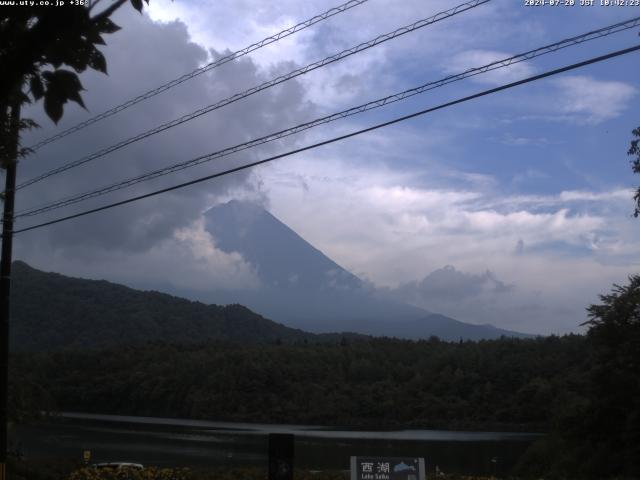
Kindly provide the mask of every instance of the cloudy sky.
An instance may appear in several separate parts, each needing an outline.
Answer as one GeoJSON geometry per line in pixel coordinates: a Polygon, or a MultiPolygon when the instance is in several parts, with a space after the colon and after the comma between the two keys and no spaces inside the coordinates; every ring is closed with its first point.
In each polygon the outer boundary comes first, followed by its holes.
{"type": "MultiPolygon", "coordinates": [[[[399,290],[411,302],[465,321],[536,333],[580,332],[587,305],[632,274],[638,273],[640,220],[633,219],[632,189],[636,183],[626,154],[633,128],[639,126],[640,88],[637,75],[638,53],[632,54],[486,97],[203,184],[16,236],[15,256],[45,270],[121,282],[142,288],[191,289],[256,286],[255,273],[240,255],[222,253],[203,229],[202,213],[213,205],[237,197],[257,201],[333,260],[378,287],[399,290]]],[[[495,0],[287,82],[18,192],[18,211],[226,147],[459,72],[639,15],[640,9],[628,7],[526,7],[523,1],[495,0]]],[[[110,75],[88,72],[82,75],[88,112],[70,105],[58,127],[44,117],[38,103],[26,112],[43,126],[23,138],[25,146],[338,4],[327,0],[265,2],[261,0],[153,0],[143,16],[124,6],[113,19],[124,29],[110,36],[105,51],[110,75]]],[[[370,0],[353,9],[185,83],[135,107],[41,149],[19,165],[19,182],[342,50],[455,6],[453,1],[370,0]]],[[[21,218],[19,228],[313,143],[557,67],[637,44],[638,27],[428,92],[397,104],[333,123],[281,141],[34,218],[21,218]]]]}

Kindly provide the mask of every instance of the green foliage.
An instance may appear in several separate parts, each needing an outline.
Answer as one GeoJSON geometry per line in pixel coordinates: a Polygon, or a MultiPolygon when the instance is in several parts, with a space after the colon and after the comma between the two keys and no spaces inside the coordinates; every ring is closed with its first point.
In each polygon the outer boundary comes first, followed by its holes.
{"type": "Polygon", "coordinates": [[[179,469],[150,467],[142,469],[130,468],[103,468],[99,469],[90,467],[86,467],[75,471],[69,475],[68,480],[194,480],[194,477],[188,469],[179,469]]]}
{"type": "Polygon", "coordinates": [[[21,262],[13,263],[11,349],[18,351],[35,351],[103,347],[111,345],[138,344],[154,341],[196,343],[214,339],[250,343],[276,342],[279,337],[284,344],[307,339],[311,341],[330,341],[339,337],[330,335],[314,335],[270,321],[240,305],[216,306],[195,302],[152,291],[143,292],[108,282],[72,278],[57,274],[38,271],[21,262]]]}
{"type": "MultiPolygon", "coordinates": [[[[97,46],[105,44],[103,35],[112,33],[120,29],[108,18],[127,0],[117,0],[96,15],[92,11],[98,1],[87,7],[81,6],[58,8],[46,6],[23,6],[19,8],[5,8],[0,13],[0,63],[2,70],[0,77],[0,167],[4,168],[29,152],[20,147],[20,131],[37,126],[33,121],[20,118],[21,105],[43,99],[44,110],[51,120],[57,123],[63,115],[65,103],[72,101],[85,108],[80,92],[84,89],[77,75],[89,68],[107,74],[106,59],[97,46]]],[[[142,0],[130,0],[136,10],[141,11],[143,4],[142,0]]]]}
{"type": "MultiPolygon", "coordinates": [[[[7,10],[0,18],[0,62],[3,66],[3,74],[0,80],[0,105],[7,106],[19,95],[25,83],[29,86],[28,96],[21,96],[23,102],[45,98],[45,112],[56,123],[61,119],[64,104],[68,101],[73,101],[84,107],[80,93],[82,86],[77,76],[88,68],[107,73],[106,59],[96,46],[105,44],[103,35],[112,33],[120,29],[108,17],[125,2],[119,0],[98,14],[92,15],[92,7],[56,8],[36,6],[7,10]],[[62,69],[63,64],[69,67],[74,71],[62,69]]],[[[142,0],[131,0],[132,4],[139,12],[142,8],[142,0]]]]}
{"type": "Polygon", "coordinates": [[[602,303],[588,308],[590,318],[588,336],[594,366],[590,375],[589,405],[582,428],[576,432],[581,435],[581,445],[591,452],[587,468],[594,476],[616,474],[626,476],[640,476],[640,275],[633,275],[626,286],[615,285],[611,293],[600,297],[602,303]]]}
{"type": "MultiPolygon", "coordinates": [[[[137,480],[266,480],[268,475],[265,469],[254,467],[213,467],[198,469],[155,468],[149,467],[142,470],[123,469],[119,471],[100,470],[85,467],[73,469],[69,474],[59,470],[53,475],[49,472],[43,473],[33,470],[28,471],[32,476],[16,476],[14,469],[10,470],[15,476],[8,477],[17,480],[27,479],[32,480],[137,480]]],[[[349,471],[312,471],[295,469],[293,475],[294,480],[349,480],[349,471]]],[[[488,477],[453,475],[444,475],[432,476],[428,474],[427,480],[496,480],[495,477],[488,477]]]]}
{"type": "Polygon", "coordinates": [[[626,286],[613,285],[612,293],[600,296],[601,303],[588,307],[589,320],[585,323],[589,328],[583,349],[588,365],[581,395],[559,402],[554,411],[553,434],[535,443],[521,461],[520,472],[539,473],[551,478],[640,478],[640,275],[633,275],[626,286]]]}
{"type": "Polygon", "coordinates": [[[34,376],[62,410],[236,421],[306,423],[369,426],[413,426],[417,427],[540,430],[551,429],[554,411],[570,398],[582,398],[586,370],[583,336],[526,340],[505,339],[492,341],[455,343],[382,339],[340,345],[338,339],[334,344],[246,345],[219,343],[188,345],[154,343],[143,346],[116,347],[104,350],[15,355],[13,365],[34,376]]]}
{"type": "Polygon", "coordinates": [[[47,114],[56,124],[63,115],[63,105],[71,99],[83,107],[85,107],[84,103],[79,93],[83,88],[76,74],[70,71],[62,69],[52,71],[44,71],[41,78],[45,80],[46,88],[44,95],[44,107],[47,114]]]}
{"type": "Polygon", "coordinates": [[[49,409],[216,420],[371,426],[547,431],[553,433],[534,444],[521,462],[520,473],[556,478],[640,478],[640,276],[632,276],[626,286],[617,286],[589,309],[588,335],[449,343],[433,338],[421,342],[307,334],[270,322],[239,306],[208,306],[153,292],[140,292],[106,282],[93,282],[40,272],[16,263],[15,328],[22,349],[40,353],[15,353],[11,359],[12,407],[16,420],[31,420],[33,412],[49,409]],[[77,350],[86,347],[107,347],[100,350],[77,350]]]}
{"type": "MultiPolygon", "coordinates": [[[[632,161],[632,169],[634,173],[640,173],[640,127],[633,129],[632,134],[635,138],[630,143],[630,147],[627,154],[637,157],[632,161]]],[[[634,196],[634,200],[636,204],[634,214],[636,218],[640,215],[640,186],[636,191],[634,196]]]]}
{"type": "Polygon", "coordinates": [[[77,462],[66,460],[54,460],[50,459],[25,461],[16,457],[9,455],[7,459],[7,478],[10,480],[66,480],[70,472],[78,468],[77,462]]]}
{"type": "Polygon", "coordinates": [[[582,478],[582,473],[576,473],[583,471],[581,463],[577,456],[570,454],[573,448],[563,436],[553,433],[540,438],[534,442],[520,459],[513,472],[517,477],[538,479],[542,478],[555,479],[582,478]]]}

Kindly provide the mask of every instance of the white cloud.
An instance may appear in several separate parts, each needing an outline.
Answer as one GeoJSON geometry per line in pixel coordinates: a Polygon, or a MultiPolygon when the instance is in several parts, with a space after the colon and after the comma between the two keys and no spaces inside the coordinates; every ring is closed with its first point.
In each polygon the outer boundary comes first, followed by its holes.
{"type": "MultiPolygon", "coordinates": [[[[268,4],[255,0],[241,0],[243,1],[199,2],[197,7],[178,2],[150,4],[149,15],[153,20],[165,22],[179,19],[187,24],[192,40],[205,47],[218,50],[237,51],[293,26],[300,22],[326,11],[332,6],[320,1],[299,2],[288,0],[268,4]]],[[[370,39],[367,35],[375,36],[383,32],[387,22],[378,20],[373,24],[361,22],[368,17],[367,9],[377,9],[381,6],[367,4],[353,8],[255,51],[250,54],[251,59],[266,73],[280,64],[279,75],[319,60],[370,39]],[[360,28],[353,28],[356,23],[360,28]]],[[[384,72],[387,46],[382,46],[366,51],[305,75],[300,79],[304,82],[307,98],[331,108],[341,103],[352,100],[363,92],[364,87],[372,80],[371,71],[384,72]]]]}
{"type": "MultiPolygon", "coordinates": [[[[304,76],[308,97],[318,104],[333,108],[340,104],[352,103],[374,92],[393,93],[399,84],[406,85],[406,67],[420,78],[419,83],[435,78],[424,78],[426,73],[435,73],[442,54],[442,45],[454,45],[458,48],[464,48],[485,38],[497,35],[502,29],[487,29],[472,38],[466,32],[476,22],[495,22],[507,14],[504,7],[486,4],[402,36],[304,76]],[[396,69],[396,65],[404,65],[401,72],[396,69]]],[[[263,0],[171,2],[160,0],[149,6],[149,14],[152,20],[166,22],[178,19],[186,24],[193,41],[207,48],[236,51],[343,3],[339,1],[329,4],[321,0],[300,1],[286,0],[265,4],[263,0]]],[[[398,2],[391,0],[378,0],[368,2],[321,22],[250,54],[253,61],[264,71],[277,64],[287,62],[300,66],[313,62],[438,13],[452,8],[454,4],[445,0],[435,0],[427,3],[417,0],[398,2]]]]}
{"type": "MultiPolygon", "coordinates": [[[[314,114],[314,105],[304,101],[304,88],[295,80],[231,105],[121,149],[112,154],[34,185],[20,192],[18,210],[97,188],[240,143],[276,130],[283,125],[294,125],[314,114]]],[[[99,113],[164,80],[174,78],[196,67],[206,56],[206,51],[189,41],[186,28],[180,23],[157,24],[127,7],[115,21],[124,28],[112,36],[104,50],[111,76],[88,72],[82,76],[87,106],[92,114],[99,113]],[[148,52],[157,50],[163,53],[162,61],[148,52]]],[[[257,85],[266,79],[249,57],[245,57],[176,87],[151,100],[144,102],[83,131],[46,146],[20,165],[19,181],[119,142],[236,92],[248,85],[257,85]]],[[[224,194],[229,185],[245,182],[248,173],[240,172],[197,188],[180,189],[155,198],[50,227],[40,234],[48,237],[53,248],[67,248],[90,244],[97,248],[142,252],[196,220],[212,195],[224,194]]],[[[75,211],[130,197],[140,193],[183,182],[221,168],[218,160],[181,171],[71,207],[75,211]]],[[[225,167],[272,152],[275,145],[266,145],[224,160],[225,167]]],[[[88,114],[80,109],[68,108],[60,126],[65,128],[87,118],[88,114]]],[[[52,123],[44,117],[40,101],[25,112],[47,128],[52,123]]],[[[24,135],[27,146],[53,132],[44,128],[24,135]]],[[[21,219],[22,226],[58,217],[60,210],[32,219],[21,219]]],[[[278,149],[292,143],[287,139],[279,142],[278,149]]]]}
{"type": "MultiPolygon", "coordinates": [[[[556,174],[525,160],[527,147],[545,147],[545,153],[558,146],[557,133],[537,127],[521,132],[491,120],[495,115],[486,108],[503,109],[498,117],[520,106],[546,120],[593,125],[618,117],[636,97],[636,89],[627,83],[573,75],[536,89],[513,90],[504,102],[499,96],[433,116],[434,120],[400,125],[257,169],[252,187],[243,175],[99,215],[21,237],[16,249],[37,267],[142,285],[174,275],[177,288],[222,288],[228,285],[256,285],[252,270],[238,257],[219,252],[202,231],[199,217],[207,205],[240,190],[270,201],[274,214],[339,263],[379,285],[392,286],[419,279],[449,263],[472,277],[489,269],[501,281],[517,288],[499,298],[482,297],[483,302],[442,305],[444,312],[465,321],[488,321],[502,327],[541,332],[573,329],[584,317],[584,306],[638,266],[637,225],[629,221],[629,189],[619,188],[597,191],[581,186],[555,194],[504,193],[500,172],[482,168],[476,162],[491,154],[473,133],[485,132],[494,138],[493,147],[518,146],[525,174],[514,176],[510,188],[532,180],[544,183],[556,174]]],[[[534,33],[534,43],[547,42],[553,28],[544,23],[546,13],[525,11],[510,0],[501,0],[416,32],[284,85],[132,148],[103,164],[66,177],[60,176],[20,198],[35,203],[115,180],[258,136],[319,116],[316,110],[349,107],[360,97],[374,98],[441,77],[443,68],[452,73],[510,56],[500,48],[527,50],[534,33]]],[[[95,113],[202,65],[215,51],[236,50],[340,3],[248,0],[171,2],[151,1],[150,18],[166,22],[179,19],[187,23],[154,24],[147,18],[122,10],[125,28],[108,41],[110,79],[84,74],[87,105],[95,113]]],[[[271,78],[275,72],[287,71],[452,6],[451,2],[376,0],[222,67],[97,127],[67,143],[61,142],[25,164],[20,173],[29,177],[38,170],[37,161],[61,162],[120,139],[271,78]]],[[[527,62],[474,78],[495,85],[533,74],[535,68],[527,62]]],[[[351,131],[355,124],[342,121],[307,133],[301,145],[351,131]]],[[[153,185],[166,186],[212,172],[213,165],[205,165],[153,185]]],[[[463,82],[428,94],[428,104],[467,87],[463,82]]],[[[238,162],[286,149],[286,144],[239,156],[238,162]]],[[[67,126],[86,117],[86,113],[71,109],[62,121],[67,126]]],[[[562,143],[569,143],[583,132],[562,131],[562,143]]],[[[365,119],[380,119],[382,112],[371,112],[365,119]]]]}
{"type": "MultiPolygon", "coordinates": [[[[567,208],[579,205],[587,206],[593,210],[603,206],[609,208],[621,206],[626,209],[635,191],[625,188],[614,188],[607,191],[565,190],[553,195],[527,195],[517,194],[502,198],[484,198],[482,204],[483,208],[512,208],[538,209],[542,207],[567,208]]],[[[541,172],[527,170],[524,175],[515,175],[514,182],[522,181],[526,178],[543,179],[547,177],[541,172]]]]}
{"type": "Polygon", "coordinates": [[[627,218],[616,213],[622,200],[628,200],[629,190],[619,189],[603,192],[568,190],[555,195],[508,196],[495,191],[493,182],[467,183],[467,187],[423,187],[414,172],[391,170],[381,164],[366,166],[354,161],[345,161],[317,154],[261,169],[258,175],[266,186],[273,213],[340,264],[377,285],[390,287],[424,278],[428,273],[450,264],[462,271],[477,275],[489,269],[503,282],[515,286],[514,290],[500,296],[499,301],[491,295],[455,304],[436,303],[442,312],[461,320],[480,323],[489,322],[502,327],[541,333],[575,331],[584,319],[584,308],[614,282],[623,282],[634,266],[622,261],[640,253],[632,226],[625,227],[627,218]]]}
{"type": "MultiPolygon", "coordinates": [[[[236,285],[255,286],[256,279],[251,270],[239,257],[222,253],[209,243],[198,221],[212,199],[226,194],[230,186],[244,184],[249,173],[240,173],[196,188],[182,189],[146,200],[22,234],[15,242],[15,256],[39,268],[92,278],[106,278],[148,288],[171,289],[217,289],[236,285]]],[[[314,105],[303,101],[304,91],[298,82],[292,82],[226,108],[127,147],[111,155],[29,187],[18,194],[18,210],[112,183],[260,136],[284,124],[296,124],[313,114],[314,105]]],[[[190,41],[185,26],[177,22],[158,24],[128,8],[120,10],[115,20],[123,29],[110,37],[104,50],[111,76],[87,72],[82,77],[85,101],[91,114],[99,113],[139,93],[193,69],[206,59],[206,51],[190,41]],[[160,57],[148,52],[162,52],[160,57]]],[[[19,181],[23,180],[139,133],[233,92],[247,84],[257,84],[265,79],[251,59],[246,57],[181,85],[164,94],[46,147],[19,165],[19,181]]],[[[64,214],[119,200],[192,179],[222,167],[213,162],[128,188],[70,208],[64,214]]],[[[51,122],[44,118],[41,102],[27,108],[26,114],[35,118],[44,128],[25,134],[25,145],[52,134],[51,122]]],[[[65,128],[87,118],[90,114],[75,107],[66,108],[61,127],[65,128]]],[[[21,227],[63,215],[61,209],[39,217],[18,220],[21,227]]],[[[242,155],[241,161],[267,155],[275,147],[268,145],[242,155]]],[[[226,158],[224,168],[238,163],[238,158],[226,158]]],[[[286,148],[286,140],[278,146],[286,148]]]]}
{"type": "Polygon", "coordinates": [[[516,174],[512,179],[512,183],[517,184],[525,184],[529,182],[537,182],[547,180],[549,177],[549,175],[543,172],[533,168],[527,168],[524,172],[516,174]]]}
{"type": "MultiPolygon", "coordinates": [[[[495,202],[492,192],[476,189],[424,188],[413,183],[415,176],[408,172],[398,173],[381,166],[368,168],[350,166],[342,162],[325,158],[320,165],[309,160],[291,161],[282,169],[277,166],[261,170],[260,176],[270,188],[268,192],[275,212],[297,228],[305,237],[319,240],[323,248],[337,256],[339,261],[358,259],[357,271],[364,271],[368,262],[374,263],[376,253],[391,248],[397,251],[405,246],[434,246],[443,240],[445,250],[452,246],[444,237],[459,237],[460,241],[454,242],[457,248],[474,250],[480,240],[491,240],[502,251],[511,250],[518,238],[524,238],[529,246],[558,241],[578,245],[584,244],[583,236],[606,225],[602,217],[587,213],[577,215],[558,205],[553,212],[536,212],[534,202],[547,201],[546,197],[515,198],[513,204],[519,205],[514,211],[483,206],[495,202]],[[299,221],[306,218],[314,218],[313,222],[299,221]],[[297,172],[294,177],[287,172],[292,169],[297,172]],[[332,224],[330,231],[325,228],[326,224],[332,224]],[[356,246],[360,242],[366,249],[356,246]]],[[[503,205],[512,205],[511,197],[501,197],[498,201],[503,205]]],[[[556,203],[562,204],[564,199],[554,198],[556,203]]]]}
{"type": "Polygon", "coordinates": [[[516,136],[507,132],[499,141],[505,145],[519,147],[534,146],[541,147],[556,144],[560,142],[554,142],[545,137],[538,137],[516,136]]]}
{"type": "Polygon", "coordinates": [[[632,189],[625,189],[621,188],[605,192],[573,191],[562,191],[559,196],[559,200],[564,202],[579,201],[600,201],[598,202],[615,200],[628,202],[634,193],[632,189]]]}
{"type": "Polygon", "coordinates": [[[239,254],[233,253],[228,254],[216,248],[208,233],[204,231],[203,222],[200,218],[188,226],[177,230],[172,237],[161,240],[143,254],[122,251],[116,252],[108,252],[97,250],[89,246],[81,246],[71,251],[63,249],[53,250],[46,245],[46,239],[37,243],[44,248],[35,248],[28,253],[28,257],[24,257],[19,248],[16,256],[27,261],[34,267],[48,271],[54,271],[85,278],[106,278],[113,281],[145,288],[150,288],[173,292],[209,292],[216,289],[237,288],[253,289],[259,287],[260,282],[252,266],[245,262],[239,254]]]}
{"type": "Polygon", "coordinates": [[[629,84],[617,81],[604,81],[585,76],[570,76],[552,80],[558,89],[554,104],[558,112],[576,123],[591,124],[598,124],[617,117],[629,106],[629,102],[637,93],[637,89],[629,84]]]}

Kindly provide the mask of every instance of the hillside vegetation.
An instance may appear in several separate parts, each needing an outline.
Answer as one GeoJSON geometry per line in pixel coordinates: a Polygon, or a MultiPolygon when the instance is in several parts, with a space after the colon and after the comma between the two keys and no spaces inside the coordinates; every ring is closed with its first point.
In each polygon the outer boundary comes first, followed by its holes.
{"type": "MultiPolygon", "coordinates": [[[[11,346],[12,351],[41,351],[69,349],[94,348],[126,344],[143,344],[149,341],[188,343],[216,340],[249,343],[259,343],[279,341],[288,342],[306,339],[317,341],[334,341],[342,337],[330,334],[316,335],[282,325],[265,318],[240,305],[208,305],[154,291],[140,291],[110,282],[73,278],[58,274],[39,271],[22,262],[13,262],[14,276],[12,295],[11,346]]],[[[357,335],[346,335],[353,338],[357,335]]]]}
{"type": "Polygon", "coordinates": [[[44,281],[32,282],[33,289],[16,288],[15,337],[22,343],[11,357],[9,403],[12,419],[25,422],[40,410],[62,410],[218,420],[373,426],[545,431],[550,435],[534,444],[522,462],[523,470],[543,477],[552,472],[565,477],[640,478],[640,276],[632,276],[628,286],[615,286],[610,294],[601,296],[601,304],[588,307],[588,335],[526,339],[505,338],[475,342],[443,342],[435,338],[416,341],[341,335],[313,335],[269,321],[240,306],[222,307],[204,305],[153,292],[139,292],[112,284],[64,278],[51,280],[55,276],[17,265],[27,277],[45,275],[44,281]],[[65,302],[68,294],[87,302],[65,302]]]}
{"type": "Polygon", "coordinates": [[[337,425],[416,426],[436,428],[492,428],[523,430],[547,430],[554,412],[571,406],[580,399],[588,366],[582,352],[584,337],[569,336],[530,340],[507,339],[481,342],[447,343],[436,340],[416,342],[382,339],[353,343],[244,346],[214,343],[187,346],[158,343],[140,347],[123,347],[105,350],[15,356],[12,363],[17,378],[28,378],[47,392],[58,409],[75,411],[220,420],[332,424],[337,425]]]}

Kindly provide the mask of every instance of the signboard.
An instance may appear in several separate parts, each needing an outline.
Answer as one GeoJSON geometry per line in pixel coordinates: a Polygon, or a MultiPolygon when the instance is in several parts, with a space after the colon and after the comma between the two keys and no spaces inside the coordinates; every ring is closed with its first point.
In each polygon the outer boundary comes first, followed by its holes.
{"type": "Polygon", "coordinates": [[[394,457],[351,457],[351,480],[425,480],[425,467],[424,458],[406,457],[408,458],[394,457]]]}

